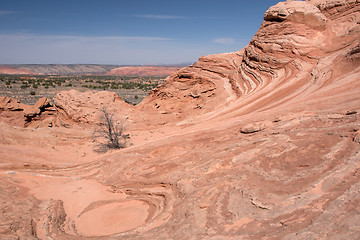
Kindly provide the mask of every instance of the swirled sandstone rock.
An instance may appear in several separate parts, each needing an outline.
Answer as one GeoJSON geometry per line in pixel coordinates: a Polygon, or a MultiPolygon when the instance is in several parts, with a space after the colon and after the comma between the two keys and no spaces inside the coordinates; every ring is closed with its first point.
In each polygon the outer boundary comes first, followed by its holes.
{"type": "Polygon", "coordinates": [[[55,101],[60,117],[78,122],[67,128],[16,128],[0,122],[0,144],[0,237],[6,239],[227,239],[360,239],[359,221],[360,157],[359,131],[360,127],[360,74],[359,41],[360,3],[354,0],[288,1],[269,9],[261,27],[249,44],[242,51],[201,57],[198,62],[173,74],[142,103],[135,107],[129,107],[112,93],[95,93],[63,92],[56,97],[55,101]],[[102,155],[92,152],[91,129],[88,124],[96,120],[96,110],[105,106],[118,115],[129,114],[131,147],[102,155]]]}
{"type": "MultiPolygon", "coordinates": [[[[238,52],[206,56],[199,59],[197,63],[172,75],[140,105],[145,109],[151,108],[156,111],[176,115],[179,119],[205,113],[223,112],[231,106],[242,112],[253,111],[289,103],[298,96],[311,100],[308,96],[326,85],[327,92],[334,90],[338,85],[346,91],[356,92],[358,88],[347,88],[348,82],[359,74],[359,38],[360,34],[359,23],[359,1],[288,1],[279,3],[268,10],[264,15],[264,22],[249,44],[242,50],[238,52]]],[[[342,91],[336,91],[330,95],[335,98],[336,92],[342,95],[342,91]]]]}

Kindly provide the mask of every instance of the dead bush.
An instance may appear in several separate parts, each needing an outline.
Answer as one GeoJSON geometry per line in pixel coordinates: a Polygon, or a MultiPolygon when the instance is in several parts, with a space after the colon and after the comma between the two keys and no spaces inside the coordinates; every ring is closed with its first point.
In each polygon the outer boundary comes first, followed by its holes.
{"type": "Polygon", "coordinates": [[[114,114],[109,112],[106,108],[102,108],[101,111],[102,114],[100,118],[100,122],[93,135],[94,139],[97,143],[98,151],[106,151],[110,149],[118,149],[125,148],[127,144],[128,138],[129,140],[129,135],[124,133],[125,129],[124,125],[124,121],[119,119],[115,118],[114,114]]]}

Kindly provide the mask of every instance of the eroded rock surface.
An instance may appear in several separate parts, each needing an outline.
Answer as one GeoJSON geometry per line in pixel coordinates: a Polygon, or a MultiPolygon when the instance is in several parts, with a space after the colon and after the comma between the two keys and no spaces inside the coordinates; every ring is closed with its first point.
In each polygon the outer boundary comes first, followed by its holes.
{"type": "Polygon", "coordinates": [[[0,116],[1,120],[10,124],[14,126],[42,126],[51,127],[53,122],[55,119],[56,109],[53,105],[50,99],[48,99],[45,97],[41,98],[33,105],[27,105],[9,97],[4,97],[0,96],[0,116]]]}
{"type": "MultiPolygon", "coordinates": [[[[360,80],[359,38],[360,4],[358,0],[311,0],[281,2],[266,12],[262,26],[248,45],[242,51],[201,57],[198,62],[173,74],[142,103],[134,107],[126,104],[114,94],[69,91],[60,93],[53,102],[58,123],[51,128],[17,127],[0,121],[0,210],[0,236],[5,239],[255,239],[359,239],[360,199],[360,80]],[[128,148],[100,154],[93,151],[92,128],[98,121],[99,109],[105,106],[119,116],[126,116],[127,128],[133,145],[128,148]]],[[[6,112],[20,112],[24,118],[23,111],[10,111],[24,108],[21,103],[8,99],[2,99],[1,120],[6,112]]],[[[37,106],[43,106],[46,101],[42,99],[37,106]]]]}
{"type": "Polygon", "coordinates": [[[88,92],[81,92],[74,90],[68,91],[63,91],[57,94],[54,99],[54,103],[56,107],[62,116],[66,118],[70,119],[78,123],[97,123],[99,120],[100,110],[104,108],[112,112],[117,111],[121,111],[125,109],[131,109],[131,106],[125,103],[116,93],[104,91],[96,92],[86,91],[88,92]]]}

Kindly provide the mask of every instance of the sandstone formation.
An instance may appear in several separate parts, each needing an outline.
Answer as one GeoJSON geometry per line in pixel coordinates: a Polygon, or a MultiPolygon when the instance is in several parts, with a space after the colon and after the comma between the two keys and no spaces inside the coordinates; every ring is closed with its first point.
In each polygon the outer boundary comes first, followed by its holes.
{"type": "MultiPolygon", "coordinates": [[[[214,109],[233,109],[228,105],[234,105],[235,109],[246,113],[279,105],[290,104],[292,99],[300,94],[304,101],[313,101],[309,94],[329,93],[335,88],[343,88],[344,91],[336,90],[339,95],[345,92],[350,95],[358,91],[357,87],[348,88],[349,80],[358,77],[359,54],[360,42],[359,38],[358,9],[358,2],[346,1],[328,1],[326,5],[310,1],[293,1],[289,2],[282,2],[271,8],[264,14],[266,19],[248,46],[240,52],[215,55],[200,58],[197,63],[174,74],[154,94],[144,101],[144,105],[156,108],[160,105],[170,112],[180,114],[185,111],[185,116],[191,115],[189,109],[199,109],[199,111],[190,111],[196,114],[211,112],[219,113],[214,109]],[[313,27],[317,24],[308,21],[315,19],[322,27],[326,22],[326,28],[313,27]],[[333,5],[337,7],[333,14],[328,13],[333,5]],[[276,18],[271,18],[268,16],[281,16],[281,21],[276,18]]],[[[329,94],[328,98],[338,98],[333,94],[329,94]]],[[[297,107],[299,101],[297,97],[294,101],[297,107]]],[[[358,102],[352,102],[355,106],[358,102]]],[[[302,107],[307,105],[302,103],[302,107]]]]}
{"type": "Polygon", "coordinates": [[[9,97],[0,97],[0,116],[1,120],[10,124],[14,126],[19,126],[23,127],[32,125],[33,127],[43,125],[51,127],[55,119],[56,109],[53,105],[50,99],[44,97],[39,99],[33,106],[24,104],[16,100],[9,97]]]}
{"type": "Polygon", "coordinates": [[[101,109],[104,108],[112,112],[122,112],[124,114],[133,107],[125,103],[116,93],[104,91],[96,92],[81,92],[74,90],[68,91],[63,91],[57,94],[54,100],[54,103],[58,110],[60,115],[64,118],[70,119],[75,122],[80,123],[94,123],[98,122],[101,109]]]}
{"type": "Polygon", "coordinates": [[[311,0],[307,1],[286,1],[271,7],[264,15],[264,22],[248,46],[237,52],[201,57],[198,62],[171,75],[138,106],[129,106],[112,93],[104,92],[97,93],[69,91],[58,94],[50,107],[45,99],[40,100],[35,109],[50,108],[56,112],[53,116],[55,123],[51,127],[30,125],[25,128],[4,120],[12,112],[25,113],[22,103],[6,98],[0,99],[0,191],[0,238],[5,239],[209,239],[359,239],[360,199],[360,16],[360,0],[311,0]],[[125,119],[132,144],[129,148],[100,154],[93,151],[92,131],[99,120],[99,110],[104,107],[125,119]]]}
{"type": "Polygon", "coordinates": [[[25,106],[25,104],[23,104],[17,100],[9,97],[0,96],[0,110],[12,111],[16,111],[23,110],[25,106]]]}

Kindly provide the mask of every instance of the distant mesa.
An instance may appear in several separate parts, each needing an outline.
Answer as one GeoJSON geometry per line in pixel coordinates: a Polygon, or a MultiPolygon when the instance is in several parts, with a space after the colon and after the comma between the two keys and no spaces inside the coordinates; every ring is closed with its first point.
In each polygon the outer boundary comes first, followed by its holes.
{"type": "Polygon", "coordinates": [[[0,74],[19,74],[42,75],[103,75],[112,69],[118,67],[118,65],[110,65],[88,64],[15,64],[11,65],[4,65],[3,67],[17,70],[17,72],[12,73],[8,71],[4,72],[0,70],[0,74]]]}
{"type": "Polygon", "coordinates": [[[95,64],[13,64],[9,65],[0,65],[0,74],[27,75],[99,75],[122,76],[128,75],[135,76],[166,76],[170,75],[178,70],[182,67],[188,66],[189,64],[170,65],[140,66],[107,65],[95,64]]]}
{"type": "Polygon", "coordinates": [[[17,69],[10,66],[2,65],[0,65],[0,74],[23,75],[36,75],[36,73],[32,71],[28,70],[21,69],[17,69]]]}

